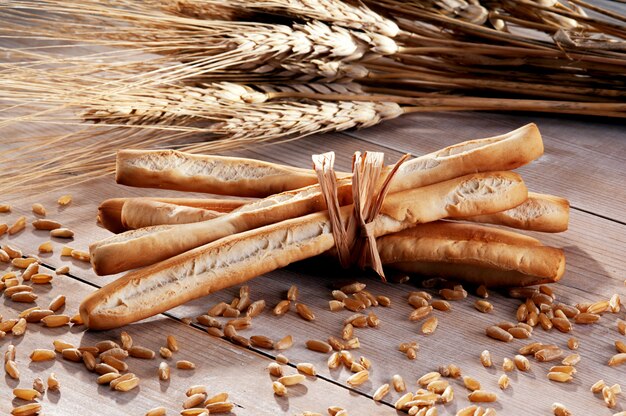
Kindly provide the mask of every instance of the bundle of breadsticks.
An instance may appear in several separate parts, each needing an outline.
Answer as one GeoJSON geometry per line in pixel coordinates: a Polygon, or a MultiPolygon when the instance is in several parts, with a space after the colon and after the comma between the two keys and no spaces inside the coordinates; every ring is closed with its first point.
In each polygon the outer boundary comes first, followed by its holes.
{"type": "MultiPolygon", "coordinates": [[[[120,198],[103,201],[98,211],[100,224],[117,234],[90,245],[91,261],[96,274],[105,275],[136,269],[88,296],[81,304],[80,312],[87,326],[97,329],[114,328],[160,313],[196,298],[245,281],[297,261],[327,253],[338,255],[341,247],[369,246],[373,254],[361,253],[361,259],[417,275],[446,277],[491,287],[522,286],[555,282],[564,274],[565,260],[561,249],[544,246],[534,238],[508,230],[503,227],[546,232],[559,232],[568,229],[569,201],[558,197],[529,192],[519,175],[511,171],[543,155],[542,137],[534,123],[500,136],[469,141],[389,166],[372,167],[366,177],[353,168],[353,173],[336,172],[322,163],[315,163],[315,169],[302,169],[249,159],[187,154],[171,150],[159,151],[120,150],[117,155],[116,180],[123,185],[201,192],[230,197],[199,199],[169,198],[120,198]],[[351,240],[340,236],[339,229],[354,224],[351,240]],[[500,225],[490,228],[477,223],[500,225]]],[[[359,162],[375,159],[382,163],[380,153],[371,159],[358,157],[359,162]]],[[[317,161],[329,159],[316,155],[317,161]]]]}

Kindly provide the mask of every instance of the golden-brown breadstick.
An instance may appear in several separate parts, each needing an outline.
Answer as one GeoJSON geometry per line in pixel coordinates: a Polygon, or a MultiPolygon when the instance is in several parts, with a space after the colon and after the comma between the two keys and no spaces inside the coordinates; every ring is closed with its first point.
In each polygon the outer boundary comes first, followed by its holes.
{"type": "Polygon", "coordinates": [[[553,233],[566,231],[568,229],[569,215],[569,203],[566,199],[550,195],[529,192],[529,197],[524,203],[514,208],[498,213],[487,215],[464,218],[468,221],[501,225],[520,229],[553,233]]]}
{"type": "Polygon", "coordinates": [[[119,150],[117,154],[116,181],[121,184],[138,187],[143,187],[173,189],[182,191],[201,192],[226,195],[256,197],[262,197],[315,184],[317,180],[315,173],[309,169],[301,169],[252,159],[192,154],[171,150],[119,150]]]}
{"type": "Polygon", "coordinates": [[[377,242],[381,260],[385,265],[407,272],[430,276],[448,277],[479,285],[492,286],[524,286],[556,282],[563,276],[565,265],[565,258],[562,250],[544,246],[536,239],[509,231],[472,224],[439,221],[424,224],[379,238],[377,242]]]}
{"type": "Polygon", "coordinates": [[[119,233],[128,230],[123,224],[121,218],[122,208],[126,201],[154,201],[178,205],[199,208],[219,212],[229,212],[254,200],[249,198],[229,199],[205,198],[159,198],[137,197],[135,198],[114,198],[103,201],[98,208],[98,221],[107,229],[115,233],[119,233]]]}

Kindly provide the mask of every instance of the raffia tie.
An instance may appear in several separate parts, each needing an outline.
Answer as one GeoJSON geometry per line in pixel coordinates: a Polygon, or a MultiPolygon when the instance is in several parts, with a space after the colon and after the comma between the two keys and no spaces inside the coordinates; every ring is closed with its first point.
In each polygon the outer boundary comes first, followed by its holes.
{"type": "Polygon", "coordinates": [[[333,151],[312,156],[313,164],[328,210],[338,258],[344,268],[356,263],[362,269],[369,262],[373,270],[386,282],[384,273],[377,248],[375,236],[373,232],[373,224],[381,209],[393,178],[401,165],[410,155],[405,154],[388,172],[381,182],[384,165],[384,154],[380,152],[355,152],[352,165],[352,186],[353,210],[346,225],[342,219],[337,191],[337,180],[334,168],[335,155],[333,151]]]}

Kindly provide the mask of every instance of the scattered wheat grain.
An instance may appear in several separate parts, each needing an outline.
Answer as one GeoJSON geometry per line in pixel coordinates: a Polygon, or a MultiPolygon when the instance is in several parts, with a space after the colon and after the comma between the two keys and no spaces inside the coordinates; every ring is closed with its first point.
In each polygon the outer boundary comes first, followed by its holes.
{"type": "Polygon", "coordinates": [[[157,373],[160,380],[163,381],[169,380],[171,371],[169,365],[165,362],[161,362],[159,365],[157,373]]]}
{"type": "MultiPolygon", "coordinates": [[[[71,230],[67,228],[58,228],[50,231],[50,235],[51,237],[60,238],[65,238],[69,239],[74,237],[74,232],[71,230]]],[[[67,254],[61,254],[66,256],[71,255],[71,251],[67,254]]],[[[68,253],[66,249],[64,253],[68,253]]]]}

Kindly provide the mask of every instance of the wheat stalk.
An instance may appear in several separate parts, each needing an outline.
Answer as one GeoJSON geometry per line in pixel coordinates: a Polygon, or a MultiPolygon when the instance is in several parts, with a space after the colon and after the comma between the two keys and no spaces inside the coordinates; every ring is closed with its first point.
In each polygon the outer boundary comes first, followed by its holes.
{"type": "Polygon", "coordinates": [[[376,124],[383,120],[396,117],[404,113],[400,106],[392,101],[395,97],[387,96],[370,96],[364,93],[358,84],[302,84],[280,85],[265,84],[256,88],[246,85],[230,83],[215,83],[197,87],[161,87],[135,92],[126,92],[110,96],[96,104],[91,104],[83,116],[86,120],[105,123],[145,125],[158,123],[162,125],[195,125],[200,131],[226,137],[228,141],[264,141],[305,135],[318,131],[339,131],[355,127],[359,128],[376,124]]]}
{"type": "MultiPolygon", "coordinates": [[[[384,17],[361,4],[354,5],[340,1],[332,0],[232,0],[228,2],[228,6],[247,12],[257,12],[272,13],[300,18],[312,19],[344,27],[357,29],[394,38],[399,32],[397,24],[391,20],[384,17]]],[[[217,0],[196,0],[192,3],[199,8],[206,7],[210,9],[224,3],[217,0]]]]}
{"type": "MultiPolygon", "coordinates": [[[[115,152],[119,147],[174,147],[187,151],[222,151],[273,140],[287,140],[323,131],[340,131],[345,129],[367,127],[403,114],[402,108],[397,103],[381,101],[334,101],[289,99],[289,95],[306,94],[323,96],[337,94],[348,98],[363,94],[358,85],[332,84],[264,85],[258,88],[230,83],[214,83],[202,87],[172,86],[121,92],[110,96],[96,95],[79,98],[93,103],[82,115],[87,120],[99,123],[62,136],[33,139],[19,148],[0,156],[0,193],[24,184],[29,184],[29,191],[34,192],[50,186],[63,187],[109,174],[112,170],[115,152]],[[17,153],[20,159],[13,159],[17,153]]],[[[40,123],[47,120],[39,118],[40,123]]]]}
{"type": "Polygon", "coordinates": [[[191,17],[195,19],[212,20],[222,20],[231,21],[252,18],[252,14],[240,9],[233,7],[229,4],[223,1],[176,0],[144,0],[150,3],[154,8],[159,8],[169,13],[186,17],[191,17]]]}

